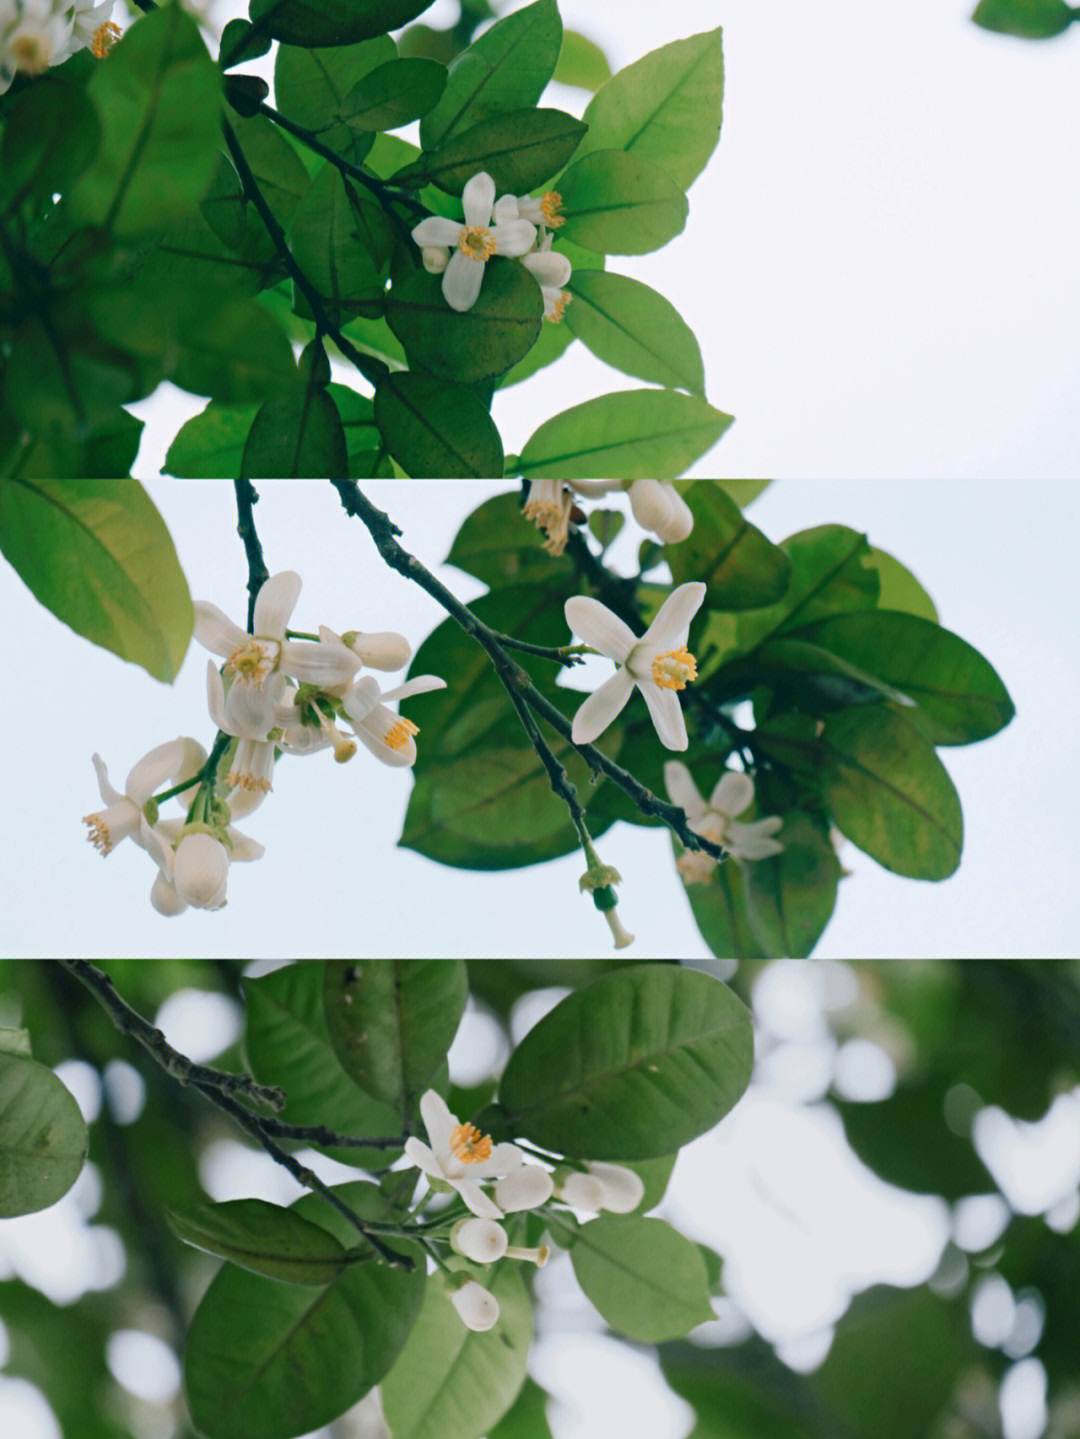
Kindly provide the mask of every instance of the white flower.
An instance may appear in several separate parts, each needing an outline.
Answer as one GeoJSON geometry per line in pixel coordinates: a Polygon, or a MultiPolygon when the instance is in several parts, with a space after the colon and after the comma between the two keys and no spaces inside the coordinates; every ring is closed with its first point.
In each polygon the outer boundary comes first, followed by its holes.
{"type": "Polygon", "coordinates": [[[546,1203],[553,1193],[554,1182],[549,1171],[537,1164],[524,1163],[519,1167],[495,1182],[494,1189],[495,1202],[506,1213],[519,1212],[534,1209],[546,1203]]]}
{"type": "Polygon", "coordinates": [[[95,5],[94,0],[74,0],[73,20],[73,42],[77,42],[76,48],[90,48],[95,57],[102,58],[106,55],[122,34],[119,27],[111,21],[114,0],[103,0],[95,5]]]}
{"type": "Polygon", "coordinates": [[[495,217],[497,221],[524,218],[540,228],[555,229],[565,224],[565,217],[561,214],[562,198],[557,191],[549,191],[539,198],[524,196],[502,195],[495,205],[495,217]]]}
{"type": "Polygon", "coordinates": [[[412,230],[412,238],[421,248],[448,247],[454,250],[443,274],[442,290],[448,305],[459,312],[467,311],[474,305],[479,295],[486,262],[496,253],[509,258],[521,257],[530,250],[536,237],[536,227],[525,219],[506,219],[491,223],[495,194],[494,180],[487,174],[481,171],[465,184],[462,197],[464,225],[440,216],[428,216],[412,230]]]}
{"type": "Polygon", "coordinates": [[[151,855],[163,870],[168,871],[169,860],[167,848],[158,829],[150,825],[142,809],[156,790],[167,784],[178,783],[194,777],[206,760],[206,752],[193,738],[181,737],[152,750],[136,763],[128,775],[123,795],[116,791],[109,782],[106,766],[97,753],[92,757],[105,810],[84,816],[84,821],[89,827],[89,839],[104,857],[124,838],[131,838],[151,855]]]}
{"type": "MultiPolygon", "coordinates": [[[[252,731],[246,724],[247,716],[241,714],[235,719],[230,717],[222,677],[213,661],[208,661],[207,677],[208,705],[212,720],[220,731],[239,738],[232,766],[227,776],[227,784],[243,791],[250,797],[244,808],[244,813],[249,813],[272,787],[271,780],[275,754],[275,744],[266,740],[266,732],[259,727],[252,731]]],[[[269,686],[272,693],[283,693],[284,677],[274,675],[269,686]]]]}
{"type": "Polygon", "coordinates": [[[554,323],[561,321],[564,312],[573,297],[563,289],[571,277],[572,268],[567,256],[551,250],[552,236],[548,234],[535,251],[524,256],[521,263],[534,277],[540,285],[544,304],[544,318],[554,323]]]}
{"type": "Polygon", "coordinates": [[[598,1212],[603,1208],[604,1190],[600,1181],[588,1174],[578,1171],[571,1171],[555,1188],[555,1195],[573,1208],[598,1212]]]}
{"type": "Polygon", "coordinates": [[[677,543],[687,538],[693,529],[694,519],[692,511],[671,482],[648,479],[632,481],[629,490],[631,508],[637,522],[645,529],[655,534],[665,544],[677,543]]]}
{"type": "MultiPolygon", "coordinates": [[[[412,658],[412,648],[405,637],[395,632],[375,632],[366,634],[358,631],[348,631],[341,638],[341,642],[355,654],[364,666],[382,671],[394,671],[404,668],[412,658]]],[[[320,639],[324,633],[333,637],[333,632],[320,627],[320,639]]]]}
{"type": "Polygon", "coordinates": [[[457,1192],[471,1213],[481,1218],[500,1219],[503,1211],[480,1187],[479,1182],[509,1174],[525,1163],[521,1152],[512,1144],[493,1144],[491,1138],[483,1134],[471,1124],[459,1122],[435,1090],[427,1090],[420,1100],[420,1111],[430,1142],[430,1147],[414,1137],[406,1140],[405,1153],[428,1177],[449,1186],[457,1192]]]}
{"type": "Polygon", "coordinates": [[[65,60],[72,52],[72,24],[62,7],[54,7],[52,0],[21,0],[17,14],[10,20],[0,39],[1,63],[5,76],[18,71],[33,76],[42,74],[48,68],[65,60]]]}
{"type": "Polygon", "coordinates": [[[635,1172],[622,1166],[602,1162],[586,1161],[586,1172],[570,1171],[556,1188],[556,1194],[565,1202],[575,1208],[599,1212],[603,1210],[618,1213],[629,1213],[638,1207],[644,1195],[644,1183],[635,1172]]]}
{"type": "Polygon", "coordinates": [[[342,705],[357,737],[381,762],[396,767],[411,767],[416,761],[415,735],[419,732],[419,727],[387,707],[383,702],[404,699],[413,695],[446,688],[446,681],[431,675],[416,677],[390,690],[382,691],[373,676],[361,676],[345,694],[342,705]]]}
{"type": "MultiPolygon", "coordinates": [[[[782,827],[783,819],[776,815],[747,824],[734,820],[752,804],[754,797],[754,780],[745,773],[728,771],[717,782],[707,803],[698,790],[687,767],[680,762],[666,762],[664,772],[665,784],[670,801],[684,809],[691,831],[724,848],[736,860],[753,861],[779,854],[784,850],[783,843],[773,837],[782,827]]],[[[717,862],[701,851],[687,850],[677,861],[677,867],[687,883],[706,882],[717,862]]]]}
{"type": "Polygon", "coordinates": [[[443,274],[448,266],[451,251],[445,246],[422,246],[421,254],[423,266],[428,273],[435,274],[443,274]]]}
{"type": "Polygon", "coordinates": [[[476,1263],[487,1264],[497,1261],[507,1253],[508,1240],[505,1230],[495,1220],[473,1217],[457,1223],[450,1234],[451,1249],[476,1263]]]}
{"type": "Polygon", "coordinates": [[[475,1280],[468,1279],[449,1291],[449,1297],[466,1327],[475,1332],[485,1332],[493,1328],[499,1318],[499,1307],[497,1299],[475,1280]]]}
{"type": "Polygon", "coordinates": [[[170,867],[167,873],[168,885],[156,886],[150,898],[161,914],[177,914],[188,906],[213,910],[223,908],[226,902],[226,888],[230,861],[247,862],[260,858],[265,852],[262,845],[242,834],[231,825],[225,829],[228,846],[207,827],[197,824],[188,825],[184,820],[168,820],[159,826],[173,844],[170,867]]]}
{"type": "Polygon", "coordinates": [[[327,689],[350,681],[360,664],[344,646],[285,639],[286,627],[299,596],[302,581],[296,572],[283,572],[269,578],[258,592],[254,612],[254,634],[248,634],[228,619],[215,605],[200,601],[195,604],[195,638],[212,652],[226,658],[225,673],[234,677],[225,704],[229,733],[264,739],[274,724],[275,703],[280,697],[280,689],[265,682],[278,673],[327,689]]]}
{"type": "Polygon", "coordinates": [[[688,741],[685,723],[675,692],[697,677],[696,661],[686,648],[690,624],[707,594],[704,582],[690,582],[678,586],[664,602],[646,633],[639,639],[621,619],[595,598],[576,596],[566,601],[565,614],[569,628],[591,647],[614,660],[620,668],[579,707],[573,723],[572,738],[576,744],[590,743],[602,734],[624,708],[635,686],[640,689],[662,744],[670,750],[686,750],[688,741]]]}
{"type": "Polygon", "coordinates": [[[587,480],[569,481],[554,479],[535,479],[530,482],[530,488],[522,514],[547,534],[543,548],[551,555],[558,556],[564,552],[569,535],[570,519],[576,493],[592,498],[623,488],[620,480],[591,481],[587,480]]]}

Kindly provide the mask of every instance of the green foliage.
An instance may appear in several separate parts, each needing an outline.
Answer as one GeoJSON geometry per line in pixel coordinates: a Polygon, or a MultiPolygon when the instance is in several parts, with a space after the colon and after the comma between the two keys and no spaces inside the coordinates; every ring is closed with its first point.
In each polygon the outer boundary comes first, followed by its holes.
{"type": "Polygon", "coordinates": [[[345,1248],[333,1235],[297,1212],[259,1199],[243,1199],[201,1206],[191,1213],[166,1212],[171,1229],[183,1242],[252,1272],[290,1284],[321,1287],[334,1282],[346,1269],[345,1248]]]}
{"type": "Polygon", "coordinates": [[[575,159],[559,180],[565,223],[564,237],[590,250],[606,254],[643,254],[660,248],[684,229],[689,205],[682,190],[658,165],[621,150],[598,150],[575,159]]]}
{"type": "Polygon", "coordinates": [[[604,1215],[578,1228],[570,1251],[575,1275],[582,1289],[614,1330],[640,1342],[654,1343],[679,1337],[698,1324],[713,1318],[705,1263],[699,1248],[660,1219],[623,1215],[604,1215]]]}
{"type": "Polygon", "coordinates": [[[1078,16],[1078,11],[1063,0],[980,0],[972,17],[975,23],[988,30],[1030,39],[1052,38],[1064,32],[1078,16]]]}
{"type": "Polygon", "coordinates": [[[705,974],[676,968],[639,966],[618,971],[567,996],[533,1028],[515,1050],[501,1080],[496,1121],[503,1133],[524,1135],[540,1145],[571,1156],[624,1160],[645,1159],[666,1155],[716,1123],[733,1106],[749,1082],[753,1035],[747,1011],[729,989],[705,974]]]}
{"type": "Polygon", "coordinates": [[[0,1051],[0,1218],[8,1218],[45,1209],[57,1202],[73,1185],[85,1162],[88,1139],[86,1126],[77,1104],[63,1083],[45,1066],[28,1057],[17,1044],[13,1049],[5,1045],[0,1051]]]}
{"type": "Polygon", "coordinates": [[[395,59],[396,49],[390,35],[379,35],[362,43],[323,49],[280,44],[275,64],[275,96],[278,107],[293,120],[316,133],[324,144],[354,163],[362,162],[371,145],[371,137],[345,121],[346,102],[367,75],[382,68],[395,59]]]}
{"type": "Polygon", "coordinates": [[[567,289],[574,299],[566,312],[564,323],[598,358],[629,375],[658,384],[704,396],[704,371],[700,350],[692,331],[670,303],[647,285],[623,276],[592,270],[575,270],[567,289]]]}
{"type": "Polygon", "coordinates": [[[368,72],[354,84],[341,107],[341,118],[350,129],[363,132],[393,129],[425,114],[434,107],[446,86],[446,69],[437,62],[420,58],[393,59],[368,72]]]}
{"type": "Polygon", "coordinates": [[[191,598],[170,537],[163,521],[141,485],[130,480],[6,480],[0,483],[0,549],[38,599],[80,635],[141,666],[156,679],[172,681],[180,669],[195,622],[191,598]]]}
{"type": "MultiPolygon", "coordinates": [[[[765,954],[776,957],[805,957],[811,954],[834,910],[841,867],[827,833],[811,815],[793,809],[786,811],[780,838],[784,846],[782,854],[751,862],[744,867],[746,917],[765,954]]],[[[737,863],[729,860],[722,868],[729,871],[737,863]]]]}
{"type": "Polygon", "coordinates": [[[420,372],[392,373],[380,381],[375,391],[374,416],[384,447],[408,475],[436,478],[481,477],[502,472],[503,452],[498,432],[479,396],[463,385],[440,380],[420,372]]]}
{"type": "Polygon", "coordinates": [[[582,122],[561,111],[550,109],[521,109],[481,122],[449,139],[395,176],[396,182],[412,184],[429,180],[447,193],[460,194],[467,180],[482,170],[491,176],[499,192],[526,193],[560,170],[574,152],[586,130],[582,122]]]}
{"type": "Polygon", "coordinates": [[[678,474],[711,448],[732,422],[732,417],[720,413],[700,397],[669,390],[647,390],[611,393],[567,409],[540,426],[527,441],[521,453],[518,471],[525,476],[573,479],[618,476],[629,479],[645,477],[668,478],[678,474]]]}
{"type": "Polygon", "coordinates": [[[311,47],[348,45],[399,27],[427,9],[432,0],[251,0],[250,15],[255,29],[287,44],[311,47]]]}
{"type": "Polygon", "coordinates": [[[789,588],[792,566],[786,551],[772,544],[757,527],[746,520],[738,506],[715,481],[696,481],[683,495],[694,514],[694,530],[687,539],[669,548],[669,562],[676,585],[695,579],[708,585],[706,602],[710,608],[727,612],[757,609],[778,602],[789,588]]]}

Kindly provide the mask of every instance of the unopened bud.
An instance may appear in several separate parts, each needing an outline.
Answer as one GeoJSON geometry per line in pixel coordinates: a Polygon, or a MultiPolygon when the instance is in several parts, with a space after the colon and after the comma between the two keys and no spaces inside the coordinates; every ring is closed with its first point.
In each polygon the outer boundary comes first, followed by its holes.
{"type": "Polygon", "coordinates": [[[493,1328],[499,1317],[499,1306],[496,1298],[474,1280],[468,1279],[449,1292],[450,1300],[466,1327],[474,1332],[485,1332],[493,1328]]]}
{"type": "Polygon", "coordinates": [[[450,1245],[453,1250],[476,1263],[489,1264],[503,1257],[507,1252],[508,1242],[505,1230],[493,1220],[476,1217],[460,1220],[450,1234],[450,1245]]]}

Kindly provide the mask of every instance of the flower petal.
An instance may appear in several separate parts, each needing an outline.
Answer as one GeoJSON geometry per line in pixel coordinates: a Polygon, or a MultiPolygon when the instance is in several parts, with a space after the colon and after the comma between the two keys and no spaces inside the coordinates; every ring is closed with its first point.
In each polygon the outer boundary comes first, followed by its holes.
{"type": "Polygon", "coordinates": [[[642,640],[643,645],[656,646],[662,650],[676,649],[686,644],[690,624],[705,599],[707,585],[701,582],[689,582],[678,586],[664,602],[642,640]]]}
{"type": "Polygon", "coordinates": [[[189,777],[196,772],[205,758],[205,752],[193,741],[180,737],[152,750],[136,763],[128,776],[125,794],[140,808],[155,791],[169,780],[178,781],[189,777]],[[194,768],[185,770],[185,759],[190,760],[192,755],[191,746],[201,755],[194,768]]]}
{"type": "Polygon", "coordinates": [[[496,245],[496,253],[507,258],[515,258],[525,256],[531,251],[536,239],[536,227],[529,221],[521,219],[496,224],[490,228],[496,245]]]}
{"type": "Polygon", "coordinates": [[[522,260],[522,264],[537,280],[543,286],[560,288],[568,283],[573,269],[565,255],[555,252],[540,252],[532,254],[526,254],[522,260]]]}
{"type": "Polygon", "coordinates": [[[280,672],[304,683],[309,683],[329,690],[339,685],[348,683],[360,668],[360,660],[342,644],[283,640],[279,661],[280,672]]]}
{"type": "Polygon", "coordinates": [[[577,712],[572,725],[572,741],[577,744],[590,743],[601,735],[621,712],[629,699],[634,687],[634,680],[627,670],[620,669],[586,699],[577,712]]]}
{"type": "Polygon", "coordinates": [[[484,271],[484,263],[472,258],[459,249],[452,255],[442,280],[442,291],[448,305],[457,312],[466,312],[474,305],[479,295],[484,271]]]}
{"type": "Polygon", "coordinates": [[[664,766],[664,775],[665,785],[669,800],[683,809],[689,821],[697,820],[705,814],[708,808],[695,783],[687,766],[679,761],[667,761],[664,766]]]}
{"type": "Polygon", "coordinates": [[[358,678],[345,694],[341,703],[345,714],[354,725],[362,724],[380,702],[381,692],[377,681],[371,676],[364,675],[358,678]]]}
{"type": "Polygon", "coordinates": [[[188,907],[186,901],[182,900],[173,886],[160,870],[154,881],[150,895],[152,906],[161,914],[167,916],[174,916],[182,912],[188,907]]]}
{"type": "Polygon", "coordinates": [[[462,196],[462,206],[467,226],[485,227],[489,225],[495,198],[495,183],[491,176],[485,172],[479,172],[464,185],[462,196]]]}
{"type": "Polygon", "coordinates": [[[753,779],[745,773],[729,771],[723,775],[714,788],[708,805],[711,809],[729,817],[737,816],[747,809],[753,801],[755,789],[753,779]]]}
{"type": "Polygon", "coordinates": [[[106,805],[116,804],[124,800],[125,796],[115,789],[109,781],[106,766],[98,753],[92,755],[92,761],[96,772],[101,798],[106,805]]]}
{"type": "Polygon", "coordinates": [[[572,632],[593,648],[613,659],[619,664],[624,664],[638,641],[628,625],[606,606],[594,598],[575,595],[566,601],[564,610],[567,623],[572,632]]]}
{"type": "Polygon", "coordinates": [[[410,1160],[425,1173],[437,1178],[442,1178],[442,1171],[432,1150],[420,1140],[415,1138],[408,1138],[403,1149],[410,1160]]]}
{"type": "Polygon", "coordinates": [[[194,606],[195,620],[193,633],[196,640],[211,652],[227,657],[247,643],[251,637],[236,625],[217,607],[207,602],[197,601],[194,606]]]}
{"type": "Polygon", "coordinates": [[[688,740],[684,717],[675,691],[660,687],[650,680],[644,680],[638,685],[647,704],[652,720],[662,744],[669,750],[684,751],[688,748],[688,740]]]}
{"type": "Polygon", "coordinates": [[[387,744],[386,737],[398,721],[398,717],[380,703],[367,718],[354,728],[355,735],[379,761],[391,767],[412,767],[415,763],[417,754],[415,741],[411,735],[406,735],[396,747],[387,744]]]}
{"type": "Polygon", "coordinates": [[[257,860],[265,854],[265,847],[261,844],[248,836],[244,835],[230,825],[226,831],[232,843],[230,857],[233,862],[247,862],[257,860]]]}
{"type": "Polygon", "coordinates": [[[302,584],[299,574],[292,571],[285,571],[270,577],[261,587],[256,598],[254,613],[254,632],[256,636],[283,640],[286,627],[298,600],[302,584]]]}
{"type": "Polygon", "coordinates": [[[441,1164],[443,1155],[449,1153],[449,1144],[450,1136],[458,1125],[458,1120],[450,1111],[445,1101],[435,1090],[429,1089],[422,1095],[419,1106],[421,1117],[435,1154],[441,1164]]]}
{"type": "Polygon", "coordinates": [[[226,723],[222,728],[231,735],[264,741],[273,725],[275,716],[275,703],[272,689],[267,685],[259,686],[241,681],[232,683],[226,698],[226,723]]]}
{"type": "Polygon", "coordinates": [[[211,659],[208,663],[207,672],[207,697],[210,716],[217,729],[228,734],[227,726],[225,694],[223,680],[217,667],[211,659]]]}
{"type": "Polygon", "coordinates": [[[388,701],[404,699],[414,695],[443,689],[447,687],[446,681],[433,675],[424,675],[415,677],[392,689],[385,691],[382,695],[383,701],[388,701]]]}
{"type": "Polygon", "coordinates": [[[421,247],[432,246],[441,246],[456,247],[463,227],[460,223],[441,216],[431,216],[419,222],[412,231],[412,237],[415,243],[421,247]]]}
{"type": "Polygon", "coordinates": [[[512,1143],[501,1143],[493,1146],[490,1156],[485,1160],[469,1165],[468,1172],[471,1177],[480,1180],[508,1174],[523,1166],[525,1162],[522,1152],[512,1143]]]}
{"type": "Polygon", "coordinates": [[[467,1179],[450,1181],[468,1208],[473,1214],[483,1218],[496,1219],[503,1217],[500,1209],[476,1183],[467,1179]]]}
{"type": "Polygon", "coordinates": [[[493,210],[493,218],[496,224],[504,224],[511,221],[515,221],[520,218],[519,199],[515,195],[505,194],[496,199],[493,210]]]}

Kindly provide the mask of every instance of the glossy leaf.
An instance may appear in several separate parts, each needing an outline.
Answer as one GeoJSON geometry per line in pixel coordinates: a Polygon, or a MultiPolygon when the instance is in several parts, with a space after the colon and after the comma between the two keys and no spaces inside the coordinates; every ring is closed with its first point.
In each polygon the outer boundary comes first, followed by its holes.
{"type": "Polygon", "coordinates": [[[347,1268],[346,1249],[331,1233],[294,1210],[254,1198],[203,1205],[189,1212],[166,1211],[167,1222],[179,1239],[193,1247],[268,1278],[290,1284],[321,1287],[333,1282],[347,1268]]]}
{"type": "Polygon", "coordinates": [[[146,669],[153,677],[168,682],[175,678],[186,652],[194,621],[192,602],[169,532],[141,484],[133,480],[7,479],[0,489],[0,549],[38,599],[77,633],[146,669]]]}
{"type": "MultiPolygon", "coordinates": [[[[225,1264],[210,1284],[190,1324],[184,1356],[185,1389],[193,1422],[208,1439],[287,1439],[310,1432],[338,1417],[383,1377],[401,1352],[424,1301],[425,1277],[422,1266],[408,1272],[371,1260],[350,1265],[333,1283],[317,1290],[277,1281],[225,1264]]],[[[360,1238],[350,1224],[319,1196],[305,1195],[294,1207],[301,1219],[313,1220],[349,1245],[360,1238]]],[[[356,1184],[337,1188],[337,1194],[365,1219],[387,1217],[387,1203],[374,1185],[356,1184]]]]}
{"type": "Polygon", "coordinates": [[[96,108],[101,127],[101,144],[93,164],[84,171],[70,195],[70,216],[76,222],[99,226],[125,238],[142,238],[165,228],[186,214],[205,193],[216,165],[219,134],[220,84],[218,71],[207,52],[194,19],[178,5],[166,5],[138,19],[94,71],[86,93],[96,108]]]}
{"type": "Polygon", "coordinates": [[[394,129],[422,116],[434,107],[445,89],[447,72],[444,66],[432,60],[420,58],[390,59],[367,73],[354,84],[341,106],[341,118],[355,131],[376,131],[394,129]]]}
{"type": "Polygon", "coordinates": [[[555,415],[532,434],[521,453],[517,472],[528,477],[579,478],[674,478],[707,452],[730,425],[733,418],[718,411],[701,398],[669,390],[632,390],[600,396],[555,415]]]}
{"type": "Polygon", "coordinates": [[[293,217],[289,235],[295,261],[324,300],[333,319],[343,320],[353,313],[381,304],[394,239],[384,211],[364,197],[359,187],[328,164],[320,171],[293,217]]]}
{"type": "Polygon", "coordinates": [[[294,375],[291,383],[268,399],[255,415],[243,452],[240,474],[242,478],[306,478],[314,476],[345,479],[348,466],[346,443],[342,422],[332,398],[313,380],[294,375]]]}
{"type": "Polygon", "coordinates": [[[417,372],[393,373],[380,380],[375,392],[374,415],[384,446],[409,476],[434,478],[499,477],[503,472],[502,442],[491,417],[475,393],[463,386],[417,372]]]}
{"type": "Polygon", "coordinates": [[[212,401],[204,410],[183,425],[170,446],[164,464],[165,473],[182,478],[215,478],[239,476],[243,452],[257,407],[227,407],[212,401]]]}
{"type": "Polygon", "coordinates": [[[617,971],[568,995],[531,1029],[514,1052],[500,1082],[501,1130],[567,1155],[618,1161],[660,1157],[712,1127],[732,1108],[747,1086],[752,1060],[752,1028],[746,1008],[727,987],[702,972],[667,966],[636,966],[617,971]]]}
{"type": "Polygon", "coordinates": [[[366,1094],[398,1111],[405,1118],[411,1117],[421,1093],[428,1088],[445,1059],[465,1008],[468,986],[464,961],[445,961],[436,965],[426,961],[393,960],[372,963],[358,961],[326,961],[323,997],[329,1040],[344,1070],[366,1094]]]}
{"type": "Polygon", "coordinates": [[[546,1416],[546,1393],[528,1376],[512,1406],[493,1428],[489,1429],[487,1439],[553,1439],[552,1432],[546,1416]]]}
{"type": "Polygon", "coordinates": [[[694,394],[704,395],[704,371],[700,350],[692,331],[669,301],[648,286],[627,277],[602,271],[575,270],[567,287],[574,299],[565,312],[564,323],[600,360],[626,373],[663,386],[685,389],[694,394]]]}
{"type": "Polygon", "coordinates": [[[1064,0],[980,0],[972,17],[975,23],[985,29],[1029,39],[1051,38],[1064,32],[1076,17],[1077,11],[1064,0]]]}
{"type": "Polygon", "coordinates": [[[873,546],[870,551],[870,562],[877,571],[880,579],[879,608],[912,614],[937,623],[938,614],[932,599],[912,573],[892,555],[873,546]]]}
{"type": "Polygon", "coordinates": [[[307,47],[328,47],[349,45],[400,27],[427,9],[432,0],[251,0],[250,16],[256,30],[288,44],[307,47]]]}
{"type": "Polygon", "coordinates": [[[39,200],[56,192],[66,193],[73,181],[92,164],[100,145],[100,126],[96,110],[85,94],[74,87],[48,83],[43,76],[20,95],[5,117],[0,153],[0,213],[11,214],[28,199],[39,200]]]}
{"type": "Polygon", "coordinates": [[[944,1104],[949,1082],[934,1076],[902,1082],[893,1094],[881,1102],[830,1101],[842,1115],[847,1141],[861,1160],[888,1184],[919,1193],[941,1194],[952,1203],[968,1195],[993,1192],[994,1184],[968,1136],[955,1133],[946,1122],[944,1104]]]}
{"type": "Polygon", "coordinates": [[[449,308],[443,295],[441,278],[418,269],[388,294],[385,306],[386,320],[414,365],[464,384],[504,374],[526,354],[539,336],[543,319],[543,301],[540,289],[532,276],[517,263],[496,261],[487,265],[479,298],[469,310],[459,313],[449,308]]]}
{"type": "Polygon", "coordinates": [[[449,194],[460,194],[469,179],[482,170],[492,177],[499,193],[525,194],[559,171],[575,152],[586,129],[582,122],[556,109],[523,109],[485,120],[454,136],[395,177],[398,182],[430,181],[449,194]]]}
{"type": "Polygon", "coordinates": [[[357,132],[345,123],[343,114],[346,98],[366,75],[396,58],[396,47],[389,35],[382,34],[357,44],[323,48],[304,48],[284,44],[279,46],[275,66],[275,94],[278,107],[293,120],[316,133],[323,144],[355,163],[360,163],[368,152],[370,138],[357,132]]]}
{"type": "Polygon", "coordinates": [[[219,307],[209,307],[184,317],[175,330],[176,356],[169,376],[173,383],[196,394],[208,395],[224,404],[243,405],[254,403],[290,380],[294,369],[291,344],[280,324],[259,304],[246,299],[219,307]]]}
{"type": "Polygon", "coordinates": [[[566,563],[547,554],[542,547],[542,536],[522,514],[520,494],[503,493],[484,501],[465,518],[453,542],[447,562],[477,577],[492,588],[534,580],[541,583],[549,583],[552,575],[565,570],[566,563]]]}
{"type": "Polygon", "coordinates": [[[581,151],[621,149],[659,165],[685,190],[706,164],[719,139],[723,88],[721,33],[719,28],[664,45],[616,73],[596,94],[584,113],[590,131],[581,151]]]}
{"type": "Polygon", "coordinates": [[[430,151],[456,135],[494,116],[535,106],[554,71],[562,40],[562,25],[555,0],[536,0],[532,3],[498,20],[456,57],[450,66],[446,86],[439,104],[422,119],[420,133],[423,150],[430,151]]]}
{"type": "Polygon", "coordinates": [[[532,1334],[532,1305],[519,1271],[507,1262],[477,1273],[476,1280],[492,1292],[499,1304],[499,1317],[493,1329],[482,1333],[467,1330],[450,1302],[442,1276],[435,1276],[428,1285],[423,1307],[402,1354],[382,1385],[383,1410],[394,1439],[480,1439],[511,1406],[523,1382],[532,1334]]]}
{"type": "Polygon", "coordinates": [[[746,610],[777,602],[785,594],[791,577],[792,563],[783,549],[772,544],[760,530],[746,520],[738,506],[715,481],[701,479],[684,490],[684,498],[695,515],[693,532],[677,545],[668,547],[667,556],[675,585],[695,579],[707,585],[706,606],[723,610],[746,610]]]}
{"type": "Polygon", "coordinates": [[[801,958],[810,956],[835,907],[841,866],[826,832],[807,814],[791,809],[785,813],[783,827],[776,837],[785,846],[782,854],[743,864],[747,914],[752,928],[767,955],[777,958],[801,958]]]}
{"type": "Polygon", "coordinates": [[[596,150],[575,159],[558,180],[565,223],[560,235],[588,249],[607,254],[643,254],[660,248],[682,231],[689,211],[685,193],[665,171],[650,161],[617,149],[596,150]]]}
{"type": "Polygon", "coordinates": [[[659,1218],[606,1214],[578,1227],[570,1253],[575,1275],[584,1292],[613,1330],[639,1342],[653,1343],[680,1337],[700,1323],[713,1319],[705,1262],[698,1247],[659,1218]]]}
{"type": "Polygon", "coordinates": [[[611,67],[601,47],[577,31],[564,31],[563,42],[553,79],[558,83],[585,89],[595,92],[612,76],[611,67]]]}
{"type": "MultiPolygon", "coordinates": [[[[747,906],[745,870],[731,859],[717,865],[707,880],[685,885],[686,895],[701,935],[716,958],[763,958],[767,956],[751,925],[747,906]]],[[[673,840],[677,854],[682,851],[673,840]]]]}
{"type": "Polygon", "coordinates": [[[7,1048],[0,1050],[0,1218],[9,1218],[46,1209],[58,1201],[75,1183],[86,1157],[88,1133],[79,1108],[66,1086],[44,1065],[7,1048]]]}

